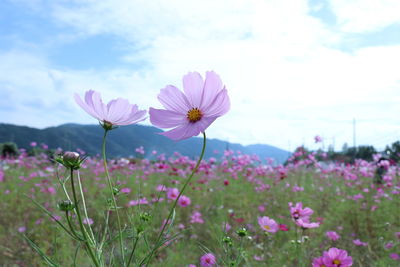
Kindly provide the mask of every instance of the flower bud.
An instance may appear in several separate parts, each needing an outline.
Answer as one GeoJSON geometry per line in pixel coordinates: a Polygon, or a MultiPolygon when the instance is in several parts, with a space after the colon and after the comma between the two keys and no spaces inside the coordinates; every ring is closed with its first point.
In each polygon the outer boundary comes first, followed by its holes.
{"type": "Polygon", "coordinates": [[[246,228],[242,228],[236,231],[236,232],[240,237],[244,237],[248,235],[247,229],[246,228]]]}
{"type": "Polygon", "coordinates": [[[231,247],[233,245],[232,238],[228,236],[227,236],[225,237],[224,237],[222,241],[227,244],[227,245],[231,247]]]}
{"type": "Polygon", "coordinates": [[[66,151],[61,158],[56,159],[56,161],[60,163],[66,167],[66,168],[76,170],[80,168],[80,166],[84,159],[83,160],[77,152],[66,151]]]}
{"type": "Polygon", "coordinates": [[[113,195],[116,196],[120,193],[120,192],[119,188],[115,187],[113,187],[113,195]]]}
{"type": "Polygon", "coordinates": [[[151,217],[151,216],[150,214],[146,212],[142,212],[139,216],[142,221],[146,222],[150,221],[151,217]]]}
{"type": "Polygon", "coordinates": [[[74,203],[69,200],[63,200],[65,201],[60,201],[57,205],[59,209],[59,210],[64,211],[70,211],[74,209],[75,207],[74,203]]]}

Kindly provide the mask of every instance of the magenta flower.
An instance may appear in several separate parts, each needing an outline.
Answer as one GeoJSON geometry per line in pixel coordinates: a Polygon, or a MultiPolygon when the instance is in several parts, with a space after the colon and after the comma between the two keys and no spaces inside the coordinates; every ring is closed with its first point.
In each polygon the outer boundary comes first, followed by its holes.
{"type": "Polygon", "coordinates": [[[295,221],[296,225],[297,225],[305,229],[314,228],[315,228],[319,227],[320,223],[316,222],[309,222],[309,219],[307,218],[303,218],[299,219],[295,221]]]}
{"type": "Polygon", "coordinates": [[[196,223],[203,224],[204,222],[204,220],[202,218],[202,214],[198,211],[194,211],[192,215],[191,214],[190,223],[194,224],[192,223],[196,223]]]}
{"type": "Polygon", "coordinates": [[[274,233],[278,231],[279,230],[279,226],[276,222],[275,220],[268,218],[270,217],[264,216],[258,218],[258,223],[263,230],[270,233],[274,233]]]}
{"type": "Polygon", "coordinates": [[[352,266],[352,257],[348,255],[347,251],[336,248],[330,248],[329,250],[324,252],[322,258],[323,263],[328,267],[347,267],[352,266]]]}
{"type": "Polygon", "coordinates": [[[167,198],[173,200],[174,200],[178,197],[179,193],[179,190],[176,188],[168,188],[167,193],[167,198]]]}
{"type": "Polygon", "coordinates": [[[340,237],[340,235],[334,231],[328,231],[327,230],[326,235],[329,239],[333,241],[337,241],[340,237]]]}
{"type": "Polygon", "coordinates": [[[215,265],[216,264],[216,260],[215,256],[211,253],[207,253],[202,256],[201,255],[200,261],[200,265],[204,267],[210,267],[215,265]]]}
{"type": "Polygon", "coordinates": [[[368,243],[364,242],[359,239],[355,239],[357,240],[353,240],[353,244],[355,244],[357,246],[368,246],[368,243]]]}
{"type": "Polygon", "coordinates": [[[301,202],[295,203],[297,204],[293,207],[292,203],[290,201],[289,206],[291,215],[294,220],[303,219],[307,219],[313,214],[313,210],[312,209],[307,207],[303,209],[302,204],[301,202]]]}
{"type": "Polygon", "coordinates": [[[312,263],[312,267],[328,267],[324,264],[323,259],[323,257],[317,257],[319,258],[314,258],[312,263]]]}
{"type": "Polygon", "coordinates": [[[178,203],[181,207],[186,207],[191,204],[191,199],[188,197],[183,195],[179,198],[178,203]]]}
{"type": "Polygon", "coordinates": [[[104,125],[108,127],[115,125],[127,125],[136,123],[145,120],[146,110],[139,110],[137,105],[133,105],[128,102],[128,100],[122,98],[118,98],[110,101],[106,106],[102,101],[100,93],[92,90],[90,90],[85,93],[85,102],[83,102],[78,94],[75,94],[74,97],[77,104],[89,114],[100,121],[104,125]]]}
{"type": "Polygon", "coordinates": [[[174,86],[168,85],[160,91],[158,98],[165,109],[160,109],[150,108],[149,112],[151,123],[157,127],[162,128],[174,128],[161,134],[169,138],[177,141],[186,139],[204,132],[216,119],[229,111],[230,106],[230,102],[227,91],[218,75],[212,71],[206,72],[205,82],[199,73],[195,72],[190,72],[183,77],[183,85],[184,93],[174,86]]]}

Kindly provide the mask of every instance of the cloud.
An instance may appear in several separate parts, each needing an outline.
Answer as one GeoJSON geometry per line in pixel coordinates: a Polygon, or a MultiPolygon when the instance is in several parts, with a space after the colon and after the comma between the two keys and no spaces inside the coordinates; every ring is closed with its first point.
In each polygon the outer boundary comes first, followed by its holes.
{"type": "Polygon", "coordinates": [[[394,0],[330,0],[330,5],[337,18],[341,30],[347,32],[352,32],[356,33],[377,31],[396,23],[400,23],[400,19],[399,15],[400,9],[400,1],[394,0]]]}
{"type": "MultiPolygon", "coordinates": [[[[268,1],[254,0],[216,1],[105,1],[50,1],[45,4],[49,20],[75,36],[65,41],[100,35],[110,35],[119,40],[118,44],[124,52],[120,60],[129,63],[121,67],[76,69],[57,66],[46,50],[41,53],[17,50],[0,52],[0,84],[3,88],[0,95],[10,109],[0,108],[0,114],[4,121],[43,127],[66,122],[94,123],[93,119],[78,108],[72,100],[72,94],[90,89],[100,91],[105,99],[124,97],[144,108],[151,106],[160,106],[156,98],[160,88],[172,83],[182,89],[181,77],[189,71],[203,72],[212,69],[219,73],[228,89],[232,103],[232,110],[225,116],[217,120],[209,129],[208,136],[246,144],[255,143],[265,143],[292,149],[303,143],[312,147],[314,135],[319,134],[330,142],[334,137],[337,149],[345,142],[352,143],[352,119],[357,118],[358,143],[371,143],[381,146],[397,138],[395,126],[399,122],[395,114],[399,114],[400,60],[400,45],[357,48],[350,53],[340,48],[350,30],[361,24],[362,19],[346,20],[342,6],[347,7],[342,3],[330,3],[338,18],[340,29],[326,25],[322,19],[311,16],[311,8],[306,0],[268,1]]],[[[376,30],[384,24],[379,17],[367,26],[368,30],[376,30]]],[[[35,12],[44,14],[45,10],[37,7],[35,12]]],[[[354,1],[346,8],[351,8],[354,1]]],[[[66,34],[61,31],[58,36],[66,34]]]]}

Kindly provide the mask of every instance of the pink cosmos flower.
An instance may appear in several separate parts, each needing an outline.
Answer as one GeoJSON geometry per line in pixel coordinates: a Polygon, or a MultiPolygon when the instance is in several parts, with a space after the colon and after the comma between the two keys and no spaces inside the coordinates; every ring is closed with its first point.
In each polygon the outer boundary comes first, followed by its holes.
{"type": "Polygon", "coordinates": [[[326,267],[326,266],[323,261],[323,257],[317,257],[319,258],[314,258],[312,263],[312,267],[326,267]]]}
{"type": "Polygon", "coordinates": [[[295,221],[296,225],[297,225],[305,229],[314,228],[315,228],[319,227],[320,223],[316,222],[309,222],[309,219],[307,218],[303,218],[299,219],[295,221]]]}
{"type": "Polygon", "coordinates": [[[158,98],[165,109],[160,109],[150,108],[149,112],[151,123],[157,127],[162,128],[174,128],[161,134],[173,140],[183,140],[199,134],[207,129],[216,119],[229,111],[230,106],[230,102],[227,91],[218,75],[212,71],[206,72],[205,82],[199,73],[195,72],[190,72],[183,77],[183,85],[184,93],[174,86],[168,85],[160,91],[158,98]]]}
{"type": "Polygon", "coordinates": [[[289,231],[289,229],[287,225],[283,224],[279,224],[279,229],[282,231],[289,231]]]}
{"type": "Polygon", "coordinates": [[[337,241],[340,237],[341,236],[334,231],[328,231],[327,230],[326,235],[329,239],[333,241],[337,241]]]}
{"type": "Polygon", "coordinates": [[[347,251],[336,248],[330,248],[329,250],[324,252],[322,258],[323,263],[328,267],[347,267],[352,266],[352,257],[348,255],[347,251]]]}
{"type": "Polygon", "coordinates": [[[302,204],[301,202],[296,203],[296,204],[293,208],[293,204],[290,202],[289,204],[290,212],[294,220],[302,219],[307,218],[307,219],[313,214],[313,210],[312,209],[307,207],[303,209],[302,204]]]}
{"type": "Polygon", "coordinates": [[[173,200],[175,200],[178,196],[179,194],[179,190],[176,188],[168,188],[167,191],[167,198],[173,200]]]}
{"type": "Polygon", "coordinates": [[[215,256],[211,253],[207,253],[202,256],[201,255],[200,261],[200,265],[204,267],[210,267],[215,265],[216,264],[216,260],[215,256]]]}
{"type": "Polygon", "coordinates": [[[357,246],[368,246],[368,243],[367,242],[363,242],[359,239],[355,239],[357,240],[353,240],[353,244],[355,244],[357,246]]]}
{"type": "Polygon", "coordinates": [[[391,259],[395,260],[400,261],[400,255],[396,253],[391,253],[390,256],[391,259]]]}
{"type": "Polygon", "coordinates": [[[317,134],[314,138],[315,143],[318,143],[322,142],[322,138],[318,135],[317,134]]]}
{"type": "Polygon", "coordinates": [[[275,220],[268,218],[270,217],[264,216],[258,218],[258,222],[260,226],[263,230],[267,232],[274,233],[278,231],[279,230],[279,226],[276,222],[275,220]]]}
{"type": "Polygon", "coordinates": [[[83,102],[79,95],[75,93],[74,97],[77,104],[89,114],[104,124],[108,124],[108,126],[117,125],[127,125],[136,123],[145,120],[146,110],[139,110],[137,105],[129,104],[128,100],[122,98],[118,98],[110,101],[106,106],[102,101],[100,93],[92,90],[90,90],[85,93],[85,102],[83,102]]]}
{"type": "Polygon", "coordinates": [[[191,204],[191,201],[189,197],[182,195],[181,196],[178,201],[178,204],[182,207],[186,207],[191,204]]]}
{"type": "Polygon", "coordinates": [[[198,211],[194,211],[192,215],[191,214],[190,223],[196,223],[203,224],[204,222],[204,220],[202,218],[202,214],[198,211]]]}
{"type": "Polygon", "coordinates": [[[93,219],[89,218],[84,218],[83,223],[84,224],[92,225],[94,223],[93,219]]]}

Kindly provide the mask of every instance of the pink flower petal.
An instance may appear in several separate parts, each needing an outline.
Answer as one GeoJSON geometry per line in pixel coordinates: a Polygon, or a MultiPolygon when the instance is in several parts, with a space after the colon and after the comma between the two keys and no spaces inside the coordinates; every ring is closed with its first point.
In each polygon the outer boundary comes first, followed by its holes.
{"type": "MultiPolygon", "coordinates": [[[[74,94],[74,98],[77,104],[83,109],[90,115],[95,118],[99,120],[101,120],[97,114],[95,112],[92,106],[88,105],[87,103],[83,102],[78,94],[74,94]]],[[[88,95],[88,93],[85,94],[88,95]]]]}
{"type": "Polygon", "coordinates": [[[187,120],[186,116],[182,115],[181,113],[177,113],[173,111],[151,108],[149,109],[150,119],[151,123],[157,127],[164,128],[171,128],[176,127],[182,124],[187,122],[187,120]]]}
{"type": "Polygon", "coordinates": [[[213,71],[209,71],[207,72],[206,73],[206,77],[204,85],[203,95],[200,109],[203,110],[211,105],[217,95],[223,88],[223,84],[219,76],[213,71]]]}
{"type": "Polygon", "coordinates": [[[192,127],[194,126],[189,123],[188,123],[181,125],[169,131],[168,131],[161,133],[160,134],[165,136],[175,141],[182,140],[189,138],[193,136],[197,136],[200,132],[197,128],[198,127],[192,127]]]}
{"type": "Polygon", "coordinates": [[[196,72],[190,72],[184,76],[183,79],[183,88],[189,102],[193,108],[200,108],[203,92],[204,82],[200,74],[196,72]]]}
{"type": "Polygon", "coordinates": [[[100,93],[96,92],[94,92],[92,96],[93,108],[93,109],[98,116],[103,119],[105,119],[106,118],[107,110],[106,106],[102,101],[100,93]]]}
{"type": "Polygon", "coordinates": [[[177,88],[171,85],[168,85],[168,86],[160,90],[160,95],[159,93],[158,98],[159,100],[166,109],[174,111],[178,113],[181,113],[186,115],[187,113],[191,108],[191,107],[188,100],[184,94],[177,88]]]}
{"type": "Polygon", "coordinates": [[[215,99],[209,106],[205,107],[204,108],[204,115],[210,117],[218,117],[223,115],[229,111],[230,107],[230,100],[227,93],[227,90],[224,88],[223,90],[219,92],[215,99]]]}
{"type": "Polygon", "coordinates": [[[124,118],[124,117],[128,117],[128,115],[130,111],[130,105],[128,100],[120,98],[112,100],[107,104],[107,108],[108,110],[107,115],[105,119],[110,122],[116,122],[124,118]]]}

